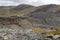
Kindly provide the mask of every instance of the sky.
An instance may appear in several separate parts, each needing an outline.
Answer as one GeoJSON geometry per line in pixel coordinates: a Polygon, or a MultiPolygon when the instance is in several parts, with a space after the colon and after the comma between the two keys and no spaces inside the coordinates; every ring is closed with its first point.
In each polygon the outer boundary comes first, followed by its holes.
{"type": "Polygon", "coordinates": [[[21,4],[28,4],[36,6],[43,5],[52,4],[56,4],[60,5],[60,0],[0,0],[0,6],[11,6],[9,5],[14,6],[21,4]]]}

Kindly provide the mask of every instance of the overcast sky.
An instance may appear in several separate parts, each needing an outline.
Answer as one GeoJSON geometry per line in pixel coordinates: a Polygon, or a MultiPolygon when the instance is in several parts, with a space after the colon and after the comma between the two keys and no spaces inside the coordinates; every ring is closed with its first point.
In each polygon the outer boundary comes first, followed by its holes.
{"type": "Polygon", "coordinates": [[[13,5],[26,4],[35,5],[36,6],[49,4],[56,4],[60,5],[60,0],[0,0],[0,6],[13,5]]]}

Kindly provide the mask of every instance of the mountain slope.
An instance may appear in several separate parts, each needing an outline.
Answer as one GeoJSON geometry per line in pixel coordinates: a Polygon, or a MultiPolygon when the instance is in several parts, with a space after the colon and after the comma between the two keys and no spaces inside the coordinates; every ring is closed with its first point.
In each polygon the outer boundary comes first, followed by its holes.
{"type": "Polygon", "coordinates": [[[36,23],[46,25],[56,26],[60,26],[60,5],[55,5],[51,4],[49,5],[42,6],[36,7],[38,8],[34,11],[30,13],[25,15],[26,16],[30,17],[29,18],[28,20],[33,23],[34,23],[38,24],[36,23]]]}
{"type": "Polygon", "coordinates": [[[20,4],[22,5],[14,6],[1,6],[0,9],[0,16],[19,16],[17,15],[21,16],[19,15],[25,15],[23,14],[28,13],[32,11],[34,11],[32,10],[36,7],[30,5],[24,4],[20,4]]]}
{"type": "Polygon", "coordinates": [[[45,28],[54,27],[60,27],[60,5],[57,5],[53,4],[40,6],[36,7],[29,5],[23,4],[25,5],[21,5],[13,7],[4,7],[0,8],[0,24],[7,25],[13,25],[11,24],[18,25],[20,27],[27,28],[29,28],[32,27],[30,28],[35,27],[47,27],[45,28]]]}

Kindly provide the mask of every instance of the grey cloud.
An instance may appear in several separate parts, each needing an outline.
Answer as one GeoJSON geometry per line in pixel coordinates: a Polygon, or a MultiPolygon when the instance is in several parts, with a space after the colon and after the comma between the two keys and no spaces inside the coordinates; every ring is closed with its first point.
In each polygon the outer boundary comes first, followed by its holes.
{"type": "Polygon", "coordinates": [[[59,4],[60,4],[60,0],[37,0],[37,2],[34,2],[35,0],[32,1],[32,0],[0,0],[1,1],[3,2],[1,2],[0,3],[0,5],[11,5],[15,4],[13,5],[18,4],[29,4],[39,6],[37,5],[43,5],[52,3],[56,4],[54,3],[59,4]],[[3,1],[4,1],[6,2],[4,3],[3,1]],[[31,2],[29,3],[28,1],[29,1],[31,2]],[[10,3],[11,1],[13,3],[10,3]],[[9,3],[7,3],[8,1],[9,3]]]}
{"type": "Polygon", "coordinates": [[[8,1],[19,2],[23,2],[25,0],[0,0],[1,1],[8,1]]]}

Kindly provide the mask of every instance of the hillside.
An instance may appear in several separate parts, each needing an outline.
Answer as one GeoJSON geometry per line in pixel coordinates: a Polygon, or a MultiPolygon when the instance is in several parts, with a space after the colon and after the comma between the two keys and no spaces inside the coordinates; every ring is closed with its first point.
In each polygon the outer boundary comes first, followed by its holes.
{"type": "Polygon", "coordinates": [[[60,5],[50,4],[48,5],[44,5],[36,7],[35,6],[24,4],[20,4],[22,5],[14,6],[0,6],[0,40],[60,40],[60,5]]]}
{"type": "Polygon", "coordinates": [[[34,11],[30,13],[25,15],[26,16],[30,17],[29,18],[28,20],[33,23],[47,25],[45,26],[49,25],[52,26],[56,26],[56,27],[60,26],[60,5],[51,4],[49,5],[45,5],[37,7],[38,8],[34,11]]]}
{"type": "Polygon", "coordinates": [[[11,24],[17,25],[21,27],[26,28],[27,27],[29,28],[32,27],[30,28],[35,27],[43,27],[47,28],[52,27],[60,27],[60,5],[57,5],[53,4],[40,6],[37,7],[29,5],[23,4],[20,5],[12,7],[14,6],[10,6],[0,7],[0,24],[7,25],[13,25],[11,24]],[[22,25],[23,26],[21,26],[21,25],[22,25]]]}
{"type": "Polygon", "coordinates": [[[1,6],[0,9],[0,16],[3,16],[1,17],[6,16],[21,16],[30,12],[34,10],[35,7],[30,5],[24,4],[20,4],[22,5],[14,6],[1,6]]]}

